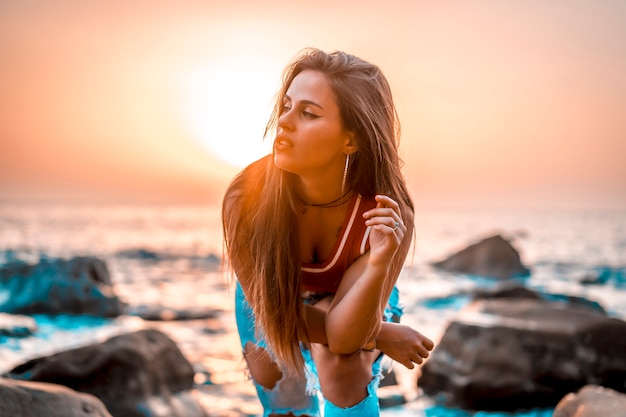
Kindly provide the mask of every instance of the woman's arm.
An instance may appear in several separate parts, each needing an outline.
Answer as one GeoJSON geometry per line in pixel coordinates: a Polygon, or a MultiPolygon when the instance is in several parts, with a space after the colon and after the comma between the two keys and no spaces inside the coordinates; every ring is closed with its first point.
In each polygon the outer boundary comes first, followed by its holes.
{"type": "Polygon", "coordinates": [[[376,196],[377,206],[364,214],[364,220],[368,226],[372,227],[369,238],[370,250],[350,266],[346,272],[332,301],[327,313],[325,326],[329,349],[336,354],[348,354],[359,350],[369,341],[377,337],[380,332],[384,309],[410,247],[410,239],[405,239],[405,234],[412,234],[413,223],[412,212],[404,213],[405,219],[402,218],[398,204],[388,196],[376,196]]]}
{"type": "MultiPolygon", "coordinates": [[[[375,339],[376,348],[381,351],[392,359],[410,369],[413,369],[414,363],[421,364],[425,358],[429,357],[429,352],[433,349],[434,343],[429,339],[409,326],[392,322],[381,322],[380,331],[378,335],[375,339]]],[[[309,337],[309,341],[313,343],[328,344],[328,340],[325,329],[326,315],[325,308],[329,306],[323,301],[319,303],[321,307],[316,304],[315,306],[307,305],[305,308],[307,320],[307,332],[309,337]]]]}

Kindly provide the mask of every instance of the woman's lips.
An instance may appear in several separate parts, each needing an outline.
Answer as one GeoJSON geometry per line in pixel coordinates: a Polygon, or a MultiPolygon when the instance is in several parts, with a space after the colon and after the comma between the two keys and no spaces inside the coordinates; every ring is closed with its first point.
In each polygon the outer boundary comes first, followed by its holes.
{"type": "Polygon", "coordinates": [[[289,149],[293,147],[293,142],[287,138],[279,136],[275,138],[274,145],[275,150],[280,151],[281,151],[289,149]]]}

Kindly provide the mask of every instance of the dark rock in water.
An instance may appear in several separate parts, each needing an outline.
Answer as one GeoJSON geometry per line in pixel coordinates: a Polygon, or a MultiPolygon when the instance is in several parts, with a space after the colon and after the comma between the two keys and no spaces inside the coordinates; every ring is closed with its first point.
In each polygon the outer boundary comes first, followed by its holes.
{"type": "Polygon", "coordinates": [[[149,321],[164,321],[187,320],[196,320],[201,319],[216,318],[220,312],[219,310],[210,310],[202,307],[181,309],[172,308],[156,305],[137,305],[135,306],[129,306],[126,314],[140,317],[149,321]]]}
{"type": "Polygon", "coordinates": [[[577,308],[590,309],[603,315],[607,315],[606,311],[598,302],[584,298],[570,295],[547,293],[540,293],[532,289],[523,286],[516,282],[504,281],[500,281],[494,288],[488,289],[479,289],[474,292],[473,300],[488,299],[496,299],[507,298],[545,300],[565,303],[569,308],[577,308]]]}
{"type": "Polygon", "coordinates": [[[92,395],[77,392],[63,386],[53,384],[23,381],[0,378],[0,416],[7,417],[112,417],[102,402],[92,395]]]}
{"type": "Polygon", "coordinates": [[[605,387],[594,385],[589,385],[584,387],[576,393],[571,393],[565,396],[557,405],[553,413],[553,417],[622,417],[626,416],[626,395],[605,387]]]}
{"type": "Polygon", "coordinates": [[[36,322],[32,317],[20,315],[15,315],[3,313],[0,313],[0,336],[19,337],[26,337],[35,333],[38,327],[36,322]]]}
{"type": "Polygon", "coordinates": [[[606,310],[598,302],[581,297],[569,295],[548,293],[543,295],[544,298],[550,301],[561,302],[565,303],[573,308],[578,308],[589,309],[603,315],[607,315],[606,310]]]}
{"type": "Polygon", "coordinates": [[[543,298],[538,292],[523,286],[515,282],[503,281],[497,284],[494,288],[488,289],[479,289],[474,292],[474,300],[487,299],[501,299],[505,298],[528,299],[534,299],[538,300],[543,298]]]}
{"type": "Polygon", "coordinates": [[[462,311],[446,330],[442,338],[423,367],[418,383],[425,393],[439,399],[452,406],[473,410],[511,410],[553,406],[566,394],[574,391],[587,384],[598,384],[626,392],[626,322],[615,318],[609,318],[588,308],[543,300],[510,298],[475,301],[462,311]]]}
{"type": "Polygon", "coordinates": [[[114,254],[118,257],[130,259],[137,259],[149,261],[159,261],[165,259],[162,255],[154,251],[145,249],[129,249],[127,250],[119,251],[114,254]]]}
{"type": "Polygon", "coordinates": [[[124,304],[113,293],[111,279],[106,264],[100,259],[93,257],[76,257],[68,260],[58,259],[45,259],[34,265],[29,264],[19,261],[11,262],[0,267],[0,291],[6,291],[11,295],[0,302],[0,311],[4,312],[22,314],[80,314],[104,317],[113,317],[121,315],[124,309],[124,304]]]}
{"type": "Polygon", "coordinates": [[[612,284],[619,288],[626,288],[626,267],[620,267],[600,266],[595,268],[595,271],[581,278],[579,282],[584,285],[603,285],[612,284]]]}
{"type": "Polygon", "coordinates": [[[512,246],[510,242],[499,235],[486,238],[479,242],[471,245],[460,251],[439,262],[433,263],[433,266],[449,272],[468,274],[490,278],[505,279],[527,276],[531,272],[528,268],[522,264],[520,256],[517,250],[512,246]]]}
{"type": "Polygon", "coordinates": [[[195,371],[173,341],[164,334],[156,330],[142,330],[137,332],[116,336],[102,343],[79,348],[32,360],[15,368],[6,375],[10,378],[61,384],[77,391],[88,393],[97,397],[104,403],[111,414],[116,417],[205,417],[206,413],[193,397],[192,389],[195,371]]]}
{"type": "Polygon", "coordinates": [[[395,386],[399,384],[398,383],[395,372],[391,369],[383,369],[382,373],[384,377],[380,380],[379,387],[391,386],[395,386]]]}
{"type": "Polygon", "coordinates": [[[185,260],[189,261],[191,267],[196,268],[208,268],[208,270],[217,270],[221,265],[221,259],[216,255],[212,253],[205,256],[192,256],[176,254],[164,252],[158,252],[147,249],[140,248],[138,249],[129,249],[116,252],[116,257],[153,263],[167,261],[172,261],[185,260]]]}

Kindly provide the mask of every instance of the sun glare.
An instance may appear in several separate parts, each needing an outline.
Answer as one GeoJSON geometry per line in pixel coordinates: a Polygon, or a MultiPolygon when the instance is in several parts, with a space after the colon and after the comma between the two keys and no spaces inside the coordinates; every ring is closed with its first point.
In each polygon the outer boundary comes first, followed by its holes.
{"type": "Polygon", "coordinates": [[[211,153],[226,162],[238,167],[242,167],[271,152],[271,140],[263,140],[264,128],[270,113],[272,100],[279,86],[278,72],[267,65],[256,63],[231,61],[216,63],[207,67],[193,70],[181,76],[181,90],[182,94],[181,115],[185,125],[193,136],[197,140],[207,147],[211,153]]]}

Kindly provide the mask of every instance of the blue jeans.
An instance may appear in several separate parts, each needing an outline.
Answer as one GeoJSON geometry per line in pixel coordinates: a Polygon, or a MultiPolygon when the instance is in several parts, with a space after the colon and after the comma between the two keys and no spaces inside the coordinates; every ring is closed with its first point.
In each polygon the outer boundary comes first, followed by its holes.
{"type": "MultiPolygon", "coordinates": [[[[274,414],[286,414],[291,412],[296,416],[320,416],[320,404],[323,404],[323,417],[349,416],[370,417],[379,416],[380,412],[377,391],[381,375],[381,368],[382,354],[375,360],[372,366],[372,380],[367,386],[368,396],[359,403],[351,407],[345,408],[338,407],[323,398],[319,386],[316,367],[309,350],[301,346],[306,368],[306,380],[298,380],[288,377],[284,377],[270,390],[253,381],[260,401],[264,410],[264,417],[274,414]]],[[[257,340],[254,315],[238,282],[236,288],[236,301],[235,306],[236,320],[242,348],[249,343],[268,349],[263,339],[257,340]]],[[[402,314],[402,309],[399,305],[398,289],[394,287],[385,312],[385,319],[389,321],[397,321],[402,314]]]]}

